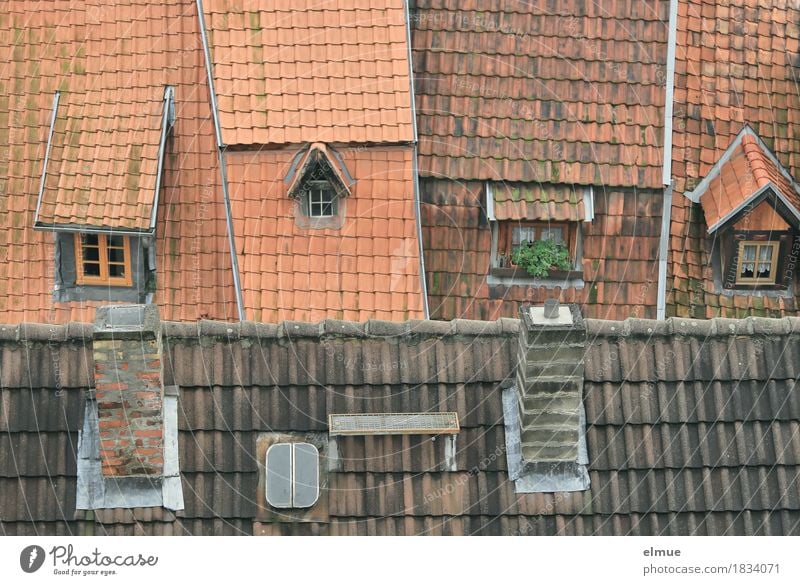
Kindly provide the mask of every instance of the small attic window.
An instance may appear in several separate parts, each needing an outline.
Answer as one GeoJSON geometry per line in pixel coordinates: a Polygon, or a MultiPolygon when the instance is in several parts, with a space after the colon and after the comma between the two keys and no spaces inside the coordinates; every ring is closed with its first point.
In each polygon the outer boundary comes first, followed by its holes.
{"type": "Polygon", "coordinates": [[[130,243],[128,236],[114,235],[82,233],[75,234],[76,266],[77,277],[76,283],[82,285],[132,286],[132,278],[130,243]]]}
{"type": "Polygon", "coordinates": [[[266,454],[266,500],[271,507],[284,509],[293,508],[308,508],[314,505],[319,497],[319,453],[316,447],[309,443],[277,443],[270,446],[266,454]]]}
{"type": "Polygon", "coordinates": [[[312,218],[323,218],[332,217],[337,214],[337,196],[331,185],[326,181],[315,180],[307,183],[302,195],[303,199],[302,205],[305,215],[312,218]]]}
{"type": "Polygon", "coordinates": [[[306,150],[298,152],[285,179],[288,186],[287,194],[296,201],[295,210],[295,221],[299,227],[314,229],[340,229],[343,223],[345,214],[345,201],[350,193],[350,188],[354,183],[340,156],[332,149],[321,143],[314,143],[306,150]]]}
{"type": "Polygon", "coordinates": [[[775,284],[777,271],[777,265],[779,254],[779,242],[740,241],[738,248],[738,261],[736,279],[736,284],[775,284]]]}

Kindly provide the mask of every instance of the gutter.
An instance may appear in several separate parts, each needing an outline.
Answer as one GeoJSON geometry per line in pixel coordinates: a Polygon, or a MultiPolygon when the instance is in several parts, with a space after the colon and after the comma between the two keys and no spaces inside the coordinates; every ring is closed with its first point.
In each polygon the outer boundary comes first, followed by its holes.
{"type": "Polygon", "coordinates": [[[415,90],[413,66],[413,61],[411,33],[411,18],[409,0],[404,0],[406,16],[406,26],[409,70],[410,92],[410,107],[411,111],[413,135],[412,139],[414,144],[418,144],[418,138],[417,119],[415,101],[415,90]]]}
{"type": "Polygon", "coordinates": [[[423,314],[425,319],[430,319],[429,303],[428,296],[424,255],[424,247],[421,220],[421,212],[417,146],[418,142],[417,117],[416,113],[414,80],[411,37],[411,18],[409,0],[404,0],[406,20],[406,31],[408,55],[410,103],[412,123],[412,167],[414,187],[414,202],[420,264],[420,272],[421,290],[423,301],[423,314]]]}
{"type": "Polygon", "coordinates": [[[421,221],[421,213],[420,196],[419,179],[417,155],[417,147],[415,143],[413,147],[412,158],[413,165],[412,167],[414,187],[414,201],[420,263],[420,274],[424,316],[425,319],[430,319],[430,315],[429,306],[424,255],[424,251],[421,221]]]}
{"type": "Polygon", "coordinates": [[[238,317],[240,321],[244,321],[245,317],[237,254],[233,229],[233,224],[228,185],[225,151],[226,146],[223,142],[217,102],[213,79],[212,63],[206,30],[202,0],[195,0],[198,13],[199,29],[204,54],[211,106],[212,116],[214,124],[219,160],[228,239],[232,265],[233,277],[237,306],[238,317]]]}
{"type": "Polygon", "coordinates": [[[657,303],[657,320],[664,320],[666,316],[666,290],[667,280],[673,187],[671,171],[673,136],[673,119],[675,64],[678,10],[678,0],[670,0],[669,15],[666,75],[664,127],[662,181],[665,187],[662,206],[662,214],[661,231],[659,247],[657,303]]]}
{"type": "Polygon", "coordinates": [[[155,232],[157,213],[163,177],[164,161],[166,148],[167,136],[175,121],[174,98],[174,87],[170,86],[166,86],[164,96],[164,104],[162,120],[162,127],[157,158],[158,162],[153,206],[152,206],[150,222],[150,233],[155,232]]]}
{"type": "Polygon", "coordinates": [[[666,318],[666,289],[669,248],[669,241],[671,221],[671,211],[673,191],[673,187],[671,183],[663,192],[661,232],[659,246],[658,275],[657,304],[657,320],[663,320],[666,318]]]}
{"type": "Polygon", "coordinates": [[[678,10],[678,0],[671,0],[670,5],[666,73],[665,110],[663,151],[662,182],[666,186],[671,184],[672,145],[674,93],[675,64],[678,10]]]}
{"type": "Polygon", "coordinates": [[[48,137],[46,147],[38,197],[34,220],[34,228],[37,224],[46,181],[47,169],[52,146],[52,141],[60,97],[60,92],[56,91],[53,96],[51,120],[48,133],[48,137]]]}

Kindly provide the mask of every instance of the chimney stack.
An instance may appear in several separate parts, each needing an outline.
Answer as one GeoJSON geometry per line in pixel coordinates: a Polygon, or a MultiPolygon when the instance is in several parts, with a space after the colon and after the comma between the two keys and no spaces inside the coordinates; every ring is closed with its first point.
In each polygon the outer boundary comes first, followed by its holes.
{"type": "Polygon", "coordinates": [[[96,314],[93,337],[94,376],[99,425],[101,466],[103,477],[159,477],[163,475],[164,461],[164,429],[163,406],[164,400],[161,327],[157,305],[116,305],[99,307],[96,314]]]}
{"type": "Polygon", "coordinates": [[[520,411],[522,460],[526,463],[576,463],[579,459],[579,441],[582,431],[581,420],[586,330],[577,305],[559,305],[558,299],[548,299],[543,306],[524,306],[520,309],[521,321],[517,375],[517,393],[520,411]]]}

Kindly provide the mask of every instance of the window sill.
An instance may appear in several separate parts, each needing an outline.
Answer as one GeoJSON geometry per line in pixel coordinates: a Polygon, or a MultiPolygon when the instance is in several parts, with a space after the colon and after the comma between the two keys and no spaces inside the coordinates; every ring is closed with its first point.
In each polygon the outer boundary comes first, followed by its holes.
{"type": "Polygon", "coordinates": [[[549,288],[569,288],[582,289],[584,285],[582,270],[551,270],[547,278],[532,277],[524,269],[516,268],[491,268],[487,277],[487,283],[491,286],[529,286],[549,288]]]}
{"type": "Polygon", "coordinates": [[[527,273],[524,269],[512,267],[513,268],[491,268],[490,275],[500,278],[507,278],[525,280],[529,280],[533,279],[540,280],[550,280],[583,279],[583,270],[550,270],[548,277],[544,278],[540,277],[534,277],[527,273]]]}

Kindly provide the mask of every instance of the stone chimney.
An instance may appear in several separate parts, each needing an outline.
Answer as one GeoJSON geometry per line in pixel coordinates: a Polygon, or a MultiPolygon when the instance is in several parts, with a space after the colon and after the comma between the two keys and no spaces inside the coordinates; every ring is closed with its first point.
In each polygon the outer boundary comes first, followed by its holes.
{"type": "Polygon", "coordinates": [[[520,411],[521,441],[522,458],[524,463],[576,463],[579,459],[579,443],[582,433],[582,402],[586,330],[577,305],[559,306],[557,299],[548,299],[543,306],[524,306],[520,309],[521,321],[517,375],[517,393],[520,411]]]}
{"type": "Polygon", "coordinates": [[[117,305],[98,308],[93,332],[93,348],[95,387],[98,414],[101,468],[104,477],[161,477],[164,469],[164,426],[163,407],[164,399],[161,328],[157,305],[117,305]]]}

